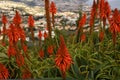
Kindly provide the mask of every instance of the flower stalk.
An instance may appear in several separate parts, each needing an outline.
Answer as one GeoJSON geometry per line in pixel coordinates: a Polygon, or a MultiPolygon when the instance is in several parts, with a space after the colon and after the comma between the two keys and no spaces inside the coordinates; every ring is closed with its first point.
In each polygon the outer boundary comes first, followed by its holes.
{"type": "Polygon", "coordinates": [[[52,31],[51,24],[50,16],[49,5],[49,0],[44,0],[45,2],[45,7],[46,19],[47,25],[49,36],[50,38],[51,36],[51,29],[52,31]]]}

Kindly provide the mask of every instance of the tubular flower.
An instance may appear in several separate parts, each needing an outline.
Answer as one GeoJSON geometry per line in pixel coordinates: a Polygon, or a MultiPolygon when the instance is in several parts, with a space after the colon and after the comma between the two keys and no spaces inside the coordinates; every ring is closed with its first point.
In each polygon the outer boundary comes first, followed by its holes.
{"type": "Polygon", "coordinates": [[[6,17],[3,13],[2,18],[2,23],[5,24],[8,22],[6,17]]]}
{"type": "Polygon", "coordinates": [[[109,5],[108,1],[102,0],[100,0],[99,4],[100,2],[99,6],[100,5],[99,9],[100,11],[100,17],[101,19],[106,18],[108,18],[111,12],[111,9],[109,5]]]}
{"type": "Polygon", "coordinates": [[[18,41],[20,37],[20,34],[17,28],[11,23],[8,30],[7,29],[7,33],[9,40],[10,45],[12,45],[18,41]]]}
{"type": "Polygon", "coordinates": [[[45,40],[48,36],[48,34],[45,30],[44,35],[45,40]]]}
{"type": "Polygon", "coordinates": [[[49,45],[47,50],[50,56],[51,55],[53,54],[54,46],[50,45],[50,47],[49,45]]]}
{"type": "Polygon", "coordinates": [[[84,34],[82,34],[80,38],[80,41],[83,42],[86,40],[86,35],[84,34]]]}
{"type": "Polygon", "coordinates": [[[105,15],[103,18],[103,23],[105,27],[106,22],[106,18],[108,18],[108,20],[111,13],[111,9],[109,4],[107,0],[105,3],[105,9],[104,7],[105,15]]]}
{"type": "Polygon", "coordinates": [[[104,11],[105,5],[105,0],[100,0],[99,4],[100,3],[99,5],[100,9],[100,17],[102,20],[105,15],[104,11]]]}
{"type": "Polygon", "coordinates": [[[100,2],[99,6],[100,5],[99,9],[100,11],[100,17],[103,21],[104,26],[105,26],[107,17],[109,20],[109,17],[111,13],[111,9],[109,5],[108,1],[102,0],[100,0],[99,4],[100,2]]]}
{"type": "Polygon", "coordinates": [[[24,52],[27,52],[27,46],[24,44],[22,47],[24,52]]]}
{"type": "Polygon", "coordinates": [[[50,11],[52,14],[56,14],[57,11],[55,3],[52,1],[50,5],[50,11]]]}
{"type": "Polygon", "coordinates": [[[24,64],[24,58],[22,54],[20,54],[16,56],[16,62],[19,67],[23,66],[24,64]]]}
{"type": "Polygon", "coordinates": [[[114,33],[120,32],[120,24],[119,26],[120,22],[120,14],[117,8],[114,10],[114,12],[112,16],[109,21],[110,25],[110,29],[109,27],[111,33],[113,33],[116,32],[114,33]]]}
{"type": "Polygon", "coordinates": [[[8,54],[8,57],[15,56],[17,52],[16,51],[14,47],[10,46],[9,46],[7,54],[8,54]]]}
{"type": "Polygon", "coordinates": [[[19,35],[20,35],[20,39],[21,39],[23,43],[26,39],[25,31],[20,27],[17,27],[19,35]]]}
{"type": "Polygon", "coordinates": [[[90,27],[92,27],[94,23],[95,16],[97,15],[97,8],[96,10],[97,6],[97,2],[96,4],[95,0],[93,1],[93,5],[91,11],[90,21],[89,25],[90,23],[90,27]]]}
{"type": "Polygon", "coordinates": [[[79,24],[78,29],[79,29],[85,25],[86,21],[86,15],[85,13],[79,21],[79,24]]]}
{"type": "Polygon", "coordinates": [[[3,79],[7,79],[9,76],[9,74],[8,70],[4,65],[0,63],[0,79],[2,80],[3,79]]]}
{"type": "Polygon", "coordinates": [[[39,30],[39,33],[38,36],[40,40],[42,38],[42,34],[41,30],[39,30]]]}
{"type": "Polygon", "coordinates": [[[67,69],[68,70],[69,69],[72,62],[72,60],[67,48],[65,44],[63,36],[60,36],[60,45],[57,51],[56,58],[55,59],[55,63],[57,67],[61,70],[63,79],[65,79],[67,69]]]}
{"type": "Polygon", "coordinates": [[[102,30],[99,35],[100,42],[103,41],[104,37],[104,32],[102,30]]]}
{"type": "Polygon", "coordinates": [[[30,79],[31,77],[31,72],[29,70],[25,69],[24,71],[23,69],[22,75],[22,79],[30,79]]]}
{"type": "Polygon", "coordinates": [[[22,20],[20,15],[18,11],[16,11],[16,13],[13,19],[13,23],[16,25],[17,25],[21,24],[22,20]]]}
{"type": "Polygon", "coordinates": [[[39,57],[42,58],[44,57],[44,51],[41,49],[39,53],[39,57]]]}
{"type": "Polygon", "coordinates": [[[105,3],[105,8],[104,8],[107,19],[108,17],[108,20],[111,13],[111,9],[109,4],[107,0],[105,3]]]}
{"type": "Polygon", "coordinates": [[[28,18],[28,23],[29,27],[34,27],[34,20],[32,15],[31,14],[28,18]]]}
{"type": "Polygon", "coordinates": [[[55,24],[55,20],[54,13],[55,15],[57,11],[55,3],[52,1],[50,5],[50,11],[52,14],[52,25],[54,28],[55,24]]]}
{"type": "Polygon", "coordinates": [[[112,34],[113,42],[113,43],[115,47],[116,40],[116,36],[119,31],[120,33],[120,14],[117,8],[114,10],[114,12],[112,16],[109,20],[110,25],[109,29],[112,34]]]}

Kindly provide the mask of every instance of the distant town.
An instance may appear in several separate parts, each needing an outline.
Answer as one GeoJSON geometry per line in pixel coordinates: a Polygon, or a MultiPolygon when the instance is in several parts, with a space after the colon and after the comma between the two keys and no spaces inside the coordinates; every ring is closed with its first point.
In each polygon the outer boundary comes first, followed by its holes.
{"type": "MultiPolygon", "coordinates": [[[[27,32],[28,30],[28,25],[27,23],[28,17],[30,14],[34,16],[35,24],[35,35],[37,38],[38,32],[38,30],[45,30],[46,28],[46,20],[45,16],[44,9],[43,7],[35,6],[36,7],[31,7],[23,3],[10,1],[0,1],[0,15],[1,13],[0,20],[3,12],[6,15],[10,22],[11,22],[15,14],[16,9],[17,10],[17,12],[18,10],[21,15],[23,22],[21,25],[23,26],[21,27],[24,27],[27,32]]],[[[77,28],[76,20],[77,21],[79,17],[79,11],[71,12],[70,11],[66,12],[62,11],[61,13],[59,10],[55,16],[55,28],[59,30],[63,30],[62,29],[69,31],[75,31],[77,28]]],[[[80,10],[82,13],[86,13],[88,15],[87,18],[87,23],[84,27],[84,28],[88,28],[89,26],[89,22],[90,14],[91,6],[90,6],[86,4],[81,4],[80,10]]],[[[96,23],[96,26],[100,24],[98,23],[96,23]]],[[[0,22],[1,24],[1,20],[0,22]]],[[[2,27],[2,24],[1,25],[2,27]]],[[[96,29],[97,31],[97,28],[96,29]]]]}

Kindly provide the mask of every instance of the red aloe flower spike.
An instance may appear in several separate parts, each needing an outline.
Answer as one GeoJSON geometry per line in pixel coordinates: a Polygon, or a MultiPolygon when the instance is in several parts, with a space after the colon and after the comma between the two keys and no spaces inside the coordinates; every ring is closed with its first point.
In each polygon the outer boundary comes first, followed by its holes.
{"type": "MultiPolygon", "coordinates": [[[[108,20],[111,13],[111,11],[108,1],[102,0],[100,0],[99,5],[101,6],[99,7],[100,13],[100,17],[102,21],[103,19],[103,24],[105,28],[106,22],[107,17],[108,18],[108,20]]],[[[104,28],[104,30],[105,30],[105,29],[104,28]]]]}
{"type": "Polygon", "coordinates": [[[69,69],[72,62],[72,60],[67,48],[65,44],[63,36],[60,36],[60,45],[57,51],[56,58],[55,59],[55,63],[57,67],[61,70],[63,79],[65,79],[66,75],[66,71],[69,69]]]}
{"type": "Polygon", "coordinates": [[[3,33],[2,45],[5,46],[6,43],[5,42],[6,28],[7,19],[5,15],[3,13],[2,17],[3,29],[2,33],[3,33]]]}
{"type": "Polygon", "coordinates": [[[32,15],[31,14],[28,18],[28,24],[30,28],[31,33],[31,37],[34,44],[34,33],[33,29],[34,25],[34,20],[32,15]]]}
{"type": "Polygon", "coordinates": [[[39,57],[42,58],[44,57],[44,51],[41,49],[39,53],[39,57]]]}
{"type": "Polygon", "coordinates": [[[112,34],[113,42],[113,43],[115,47],[117,33],[119,33],[120,31],[120,24],[119,26],[120,22],[120,14],[117,8],[114,10],[114,12],[112,16],[109,20],[110,25],[109,29],[112,34]]]}
{"type": "Polygon", "coordinates": [[[18,29],[18,32],[20,36],[20,38],[22,42],[23,43],[26,39],[25,31],[20,27],[16,28],[18,29]]]}
{"type": "Polygon", "coordinates": [[[8,35],[10,45],[12,45],[16,43],[16,41],[17,43],[20,37],[20,34],[17,28],[11,23],[8,30],[7,31],[7,37],[8,35]]]}
{"type": "Polygon", "coordinates": [[[39,33],[38,36],[40,40],[42,37],[42,32],[43,31],[39,30],[39,33]]]}
{"type": "Polygon", "coordinates": [[[13,23],[18,26],[20,23],[21,25],[22,20],[20,15],[18,11],[16,11],[16,13],[13,19],[13,23]]]}
{"type": "Polygon", "coordinates": [[[114,21],[118,26],[120,22],[120,14],[117,8],[115,8],[113,16],[114,20],[114,21]]]}
{"type": "Polygon", "coordinates": [[[41,30],[39,30],[38,39],[39,37],[39,46],[41,46],[41,42],[42,38],[43,35],[41,30]]]}
{"type": "Polygon", "coordinates": [[[99,4],[100,2],[100,17],[102,20],[105,15],[104,11],[105,5],[105,0],[100,0],[99,4]]]}
{"type": "Polygon", "coordinates": [[[24,52],[26,53],[27,51],[27,47],[24,43],[22,47],[24,52]]]}
{"type": "Polygon", "coordinates": [[[120,14],[117,8],[114,10],[113,16],[112,14],[112,18],[109,19],[110,27],[111,28],[109,28],[111,33],[115,33],[113,32],[117,33],[120,32],[120,24],[119,26],[120,22],[120,14]]]}
{"type": "Polygon", "coordinates": [[[17,53],[14,47],[10,46],[9,46],[7,54],[8,54],[8,57],[15,56],[17,53]]]}
{"type": "Polygon", "coordinates": [[[48,34],[45,30],[44,35],[45,40],[48,36],[48,34]]]}
{"type": "Polygon", "coordinates": [[[2,18],[2,23],[5,24],[8,22],[6,17],[3,13],[2,18]]]}
{"type": "Polygon", "coordinates": [[[107,0],[105,3],[104,11],[105,15],[103,18],[103,24],[105,28],[106,22],[106,18],[108,18],[108,21],[111,13],[111,9],[109,4],[107,0]]]}
{"type": "Polygon", "coordinates": [[[29,70],[25,69],[24,69],[22,73],[22,79],[30,79],[32,74],[31,73],[29,70]]]}
{"type": "Polygon", "coordinates": [[[83,42],[86,40],[86,35],[84,34],[82,34],[80,38],[80,41],[83,42]]]}
{"type": "Polygon", "coordinates": [[[1,80],[6,79],[8,79],[9,75],[8,69],[2,64],[0,62],[0,78],[1,80]]]}
{"type": "Polygon", "coordinates": [[[48,46],[47,52],[48,50],[49,55],[52,55],[53,53],[54,47],[55,46],[52,45],[48,46]]]}
{"type": "Polygon", "coordinates": [[[97,14],[97,8],[96,10],[97,6],[97,2],[96,4],[95,0],[93,2],[93,3],[91,11],[90,21],[89,25],[90,23],[90,27],[92,27],[94,23],[94,20],[97,14]]]}
{"type": "Polygon", "coordinates": [[[100,42],[103,41],[104,37],[104,32],[102,30],[99,35],[100,42]]]}
{"type": "Polygon", "coordinates": [[[54,28],[55,20],[54,13],[55,15],[57,11],[55,3],[52,1],[50,5],[50,11],[52,14],[52,22],[54,28]]]}
{"type": "Polygon", "coordinates": [[[85,24],[86,22],[86,15],[85,13],[79,21],[79,24],[78,29],[82,28],[85,24]]]}
{"type": "Polygon", "coordinates": [[[29,27],[34,27],[34,20],[32,15],[31,14],[28,18],[28,23],[29,27]]]}
{"type": "Polygon", "coordinates": [[[16,62],[19,67],[23,66],[24,64],[24,58],[22,54],[18,54],[16,57],[16,62]]]}
{"type": "Polygon", "coordinates": [[[105,10],[104,8],[106,15],[106,17],[109,19],[111,13],[111,9],[109,4],[107,0],[105,3],[105,10]]]}
{"type": "Polygon", "coordinates": [[[52,14],[56,14],[57,10],[55,3],[52,1],[50,5],[50,11],[52,14]]]}

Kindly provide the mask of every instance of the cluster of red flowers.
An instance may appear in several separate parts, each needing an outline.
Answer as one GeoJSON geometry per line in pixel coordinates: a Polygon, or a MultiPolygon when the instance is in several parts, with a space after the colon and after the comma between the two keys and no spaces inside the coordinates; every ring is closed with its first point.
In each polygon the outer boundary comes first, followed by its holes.
{"type": "Polygon", "coordinates": [[[102,0],[100,0],[99,2],[99,6],[98,10],[99,8],[100,17],[103,21],[104,27],[105,27],[107,17],[109,20],[109,17],[111,13],[111,11],[108,1],[102,0]]]}
{"type": "Polygon", "coordinates": [[[7,53],[8,57],[13,56],[15,56],[17,53],[14,47],[10,46],[9,45],[8,52],[7,53]]]}
{"type": "Polygon", "coordinates": [[[43,58],[44,56],[44,52],[42,48],[39,53],[40,58],[43,58]]]}
{"type": "Polygon", "coordinates": [[[29,27],[34,27],[34,20],[32,15],[31,14],[28,18],[28,23],[29,27]]]}
{"type": "Polygon", "coordinates": [[[103,41],[104,37],[104,32],[102,30],[99,35],[100,42],[103,41]]]}
{"type": "Polygon", "coordinates": [[[79,21],[78,29],[82,28],[85,24],[86,22],[86,15],[85,13],[79,21]]]}
{"type": "Polygon", "coordinates": [[[109,29],[112,34],[113,42],[114,46],[116,42],[116,36],[118,32],[119,34],[120,30],[120,14],[117,8],[114,10],[114,12],[112,16],[109,20],[110,25],[109,29]]]}
{"type": "MultiPolygon", "coordinates": [[[[83,29],[82,29],[86,22],[86,14],[83,14],[82,18],[79,20],[79,24],[78,24],[78,32],[79,32],[79,30],[81,31],[82,34],[81,33],[80,40],[81,42],[84,42],[86,40],[86,36],[85,33],[83,32],[83,29]]],[[[79,33],[78,34],[79,34],[79,33]]]]}
{"type": "Polygon", "coordinates": [[[3,13],[2,18],[2,23],[5,24],[8,22],[6,17],[3,13]]]}
{"type": "Polygon", "coordinates": [[[17,33],[20,31],[16,28],[18,27],[15,27],[15,25],[11,23],[8,30],[7,31],[7,35],[9,39],[9,43],[12,47],[12,45],[17,43],[20,37],[20,33],[17,33]]]}
{"type": "Polygon", "coordinates": [[[52,14],[56,14],[57,10],[55,3],[52,1],[50,5],[50,11],[52,14]]]}
{"type": "Polygon", "coordinates": [[[6,25],[8,21],[7,20],[6,16],[3,14],[2,17],[3,31],[2,32],[3,36],[2,45],[5,46],[6,45],[4,41],[5,41],[6,29],[6,25]]]}
{"type": "Polygon", "coordinates": [[[80,38],[80,41],[83,42],[86,40],[86,35],[84,34],[82,34],[80,38]]]}
{"type": "MultiPolygon", "coordinates": [[[[50,57],[52,55],[54,50],[54,46],[53,45],[49,45],[51,46],[48,46],[47,51],[50,57]]],[[[40,49],[39,53],[39,57],[42,58],[44,58],[45,54],[44,55],[44,50],[42,49],[40,49]]]]}
{"type": "Polygon", "coordinates": [[[52,1],[50,5],[50,11],[52,15],[52,20],[53,28],[55,23],[54,14],[56,14],[57,10],[55,3],[52,1]]]}
{"type": "Polygon", "coordinates": [[[94,23],[94,20],[98,13],[97,12],[97,8],[98,6],[95,0],[93,1],[93,5],[91,11],[90,21],[89,25],[90,23],[90,27],[92,27],[94,23]]]}
{"type": "Polygon", "coordinates": [[[0,79],[2,80],[3,79],[7,79],[9,76],[9,74],[8,70],[4,65],[0,63],[0,79]]]}
{"type": "Polygon", "coordinates": [[[23,70],[22,74],[23,72],[22,77],[22,79],[27,79],[31,78],[31,74],[32,75],[30,71],[26,69],[24,70],[23,70]]]}
{"type": "Polygon", "coordinates": [[[41,41],[42,35],[42,31],[40,29],[39,32],[38,36],[41,41]]]}
{"type": "MultiPolygon", "coordinates": [[[[26,37],[25,32],[21,26],[22,20],[20,15],[18,11],[16,11],[16,13],[13,19],[13,20],[12,24],[11,22],[8,29],[7,30],[5,24],[8,22],[6,17],[4,14],[2,17],[2,23],[4,24],[3,28],[4,28],[2,32],[3,32],[3,36],[5,33],[8,37],[9,44],[7,53],[9,58],[10,57],[12,56],[15,57],[16,63],[19,67],[20,67],[24,66],[25,63],[23,53],[22,55],[21,50],[22,49],[26,54],[27,50],[27,46],[25,44],[26,37]],[[20,48],[19,49],[17,44],[20,40],[21,42],[21,49],[20,48]]],[[[0,65],[0,69],[1,67],[0,71],[0,79],[3,79],[6,78],[4,79],[8,78],[8,74],[7,70],[4,66],[3,67],[1,63],[0,65]],[[3,72],[2,69],[6,71],[5,72],[5,73],[1,73],[1,71],[3,72]]]]}
{"type": "Polygon", "coordinates": [[[49,55],[52,55],[54,50],[54,46],[53,45],[49,45],[51,46],[48,46],[47,50],[49,55]]]}
{"type": "Polygon", "coordinates": [[[13,23],[18,26],[19,25],[21,24],[22,20],[20,15],[18,11],[16,11],[16,13],[13,19],[13,23]]]}
{"type": "MultiPolygon", "coordinates": [[[[26,47],[25,42],[26,38],[24,30],[21,27],[22,20],[20,15],[18,11],[16,11],[16,15],[14,16],[13,21],[10,25],[8,29],[6,29],[6,25],[8,21],[7,20],[6,16],[3,13],[2,17],[3,29],[2,33],[5,34],[7,34],[9,41],[8,52],[7,50],[8,57],[12,57],[11,56],[15,57],[16,63],[19,66],[17,67],[21,67],[25,65],[24,55],[21,53],[21,49],[19,49],[17,45],[18,41],[21,41],[21,45],[22,49],[24,52],[25,54],[27,51],[27,45],[26,47]]],[[[110,31],[112,34],[113,42],[115,46],[116,40],[117,33],[119,33],[120,31],[120,14],[118,10],[116,9],[115,8],[113,15],[112,13],[112,17],[110,17],[111,11],[110,7],[108,2],[104,0],[97,0],[99,1],[98,3],[94,0],[93,1],[93,5],[91,10],[90,23],[90,27],[92,31],[92,27],[94,24],[95,19],[98,14],[99,16],[100,14],[100,18],[103,22],[104,26],[106,25],[106,19],[108,19],[110,24],[110,31]],[[99,11],[99,14],[98,13],[99,11]]],[[[66,72],[70,67],[72,63],[72,59],[68,50],[65,44],[65,42],[63,36],[60,36],[60,44],[56,54],[55,63],[56,66],[58,67],[62,74],[62,76],[65,80],[66,74],[66,72]]],[[[80,38],[81,42],[84,42],[86,40],[86,36],[82,29],[86,22],[86,14],[83,14],[82,18],[79,20],[78,29],[78,30],[82,30],[80,38]]],[[[9,77],[9,73],[7,69],[4,65],[0,63],[0,79],[7,79],[9,77]]],[[[28,24],[31,30],[31,34],[34,42],[34,36],[33,27],[35,26],[34,23],[34,19],[32,15],[31,14],[28,18],[28,24]]],[[[54,2],[51,2],[50,8],[50,12],[52,13],[53,26],[54,24],[54,13],[55,15],[57,10],[54,2]]],[[[32,74],[31,73],[28,69],[24,69],[22,73],[22,77],[23,79],[28,78],[30,78],[32,74]]],[[[47,47],[47,52],[50,56],[53,55],[54,51],[54,45],[50,45],[48,46],[47,47]]],[[[38,37],[40,38],[40,42],[43,35],[44,37],[45,39],[48,38],[48,34],[45,30],[44,35],[40,29],[39,32],[38,37]]],[[[44,58],[45,54],[44,49],[40,47],[39,56],[42,60],[44,58]]],[[[105,35],[104,31],[101,31],[99,35],[99,36],[101,42],[104,38],[104,34],[105,35]]]]}
{"type": "MultiPolygon", "coordinates": [[[[90,33],[91,33],[93,29],[92,26],[95,26],[93,25],[95,21],[95,18],[99,16],[100,20],[100,22],[103,21],[103,30],[100,30],[100,32],[99,37],[101,42],[104,38],[104,32],[107,18],[109,20],[111,12],[111,9],[107,0],[97,0],[97,2],[94,0],[93,3],[93,5],[91,11],[90,24],[90,33]]],[[[101,26],[101,28],[102,28],[102,27],[101,26]]]]}
{"type": "Polygon", "coordinates": [[[62,73],[62,77],[65,79],[66,74],[66,70],[68,70],[69,69],[72,62],[72,60],[67,48],[65,44],[63,36],[60,36],[60,45],[57,51],[56,58],[55,57],[55,62],[56,66],[60,69],[62,73]]]}

